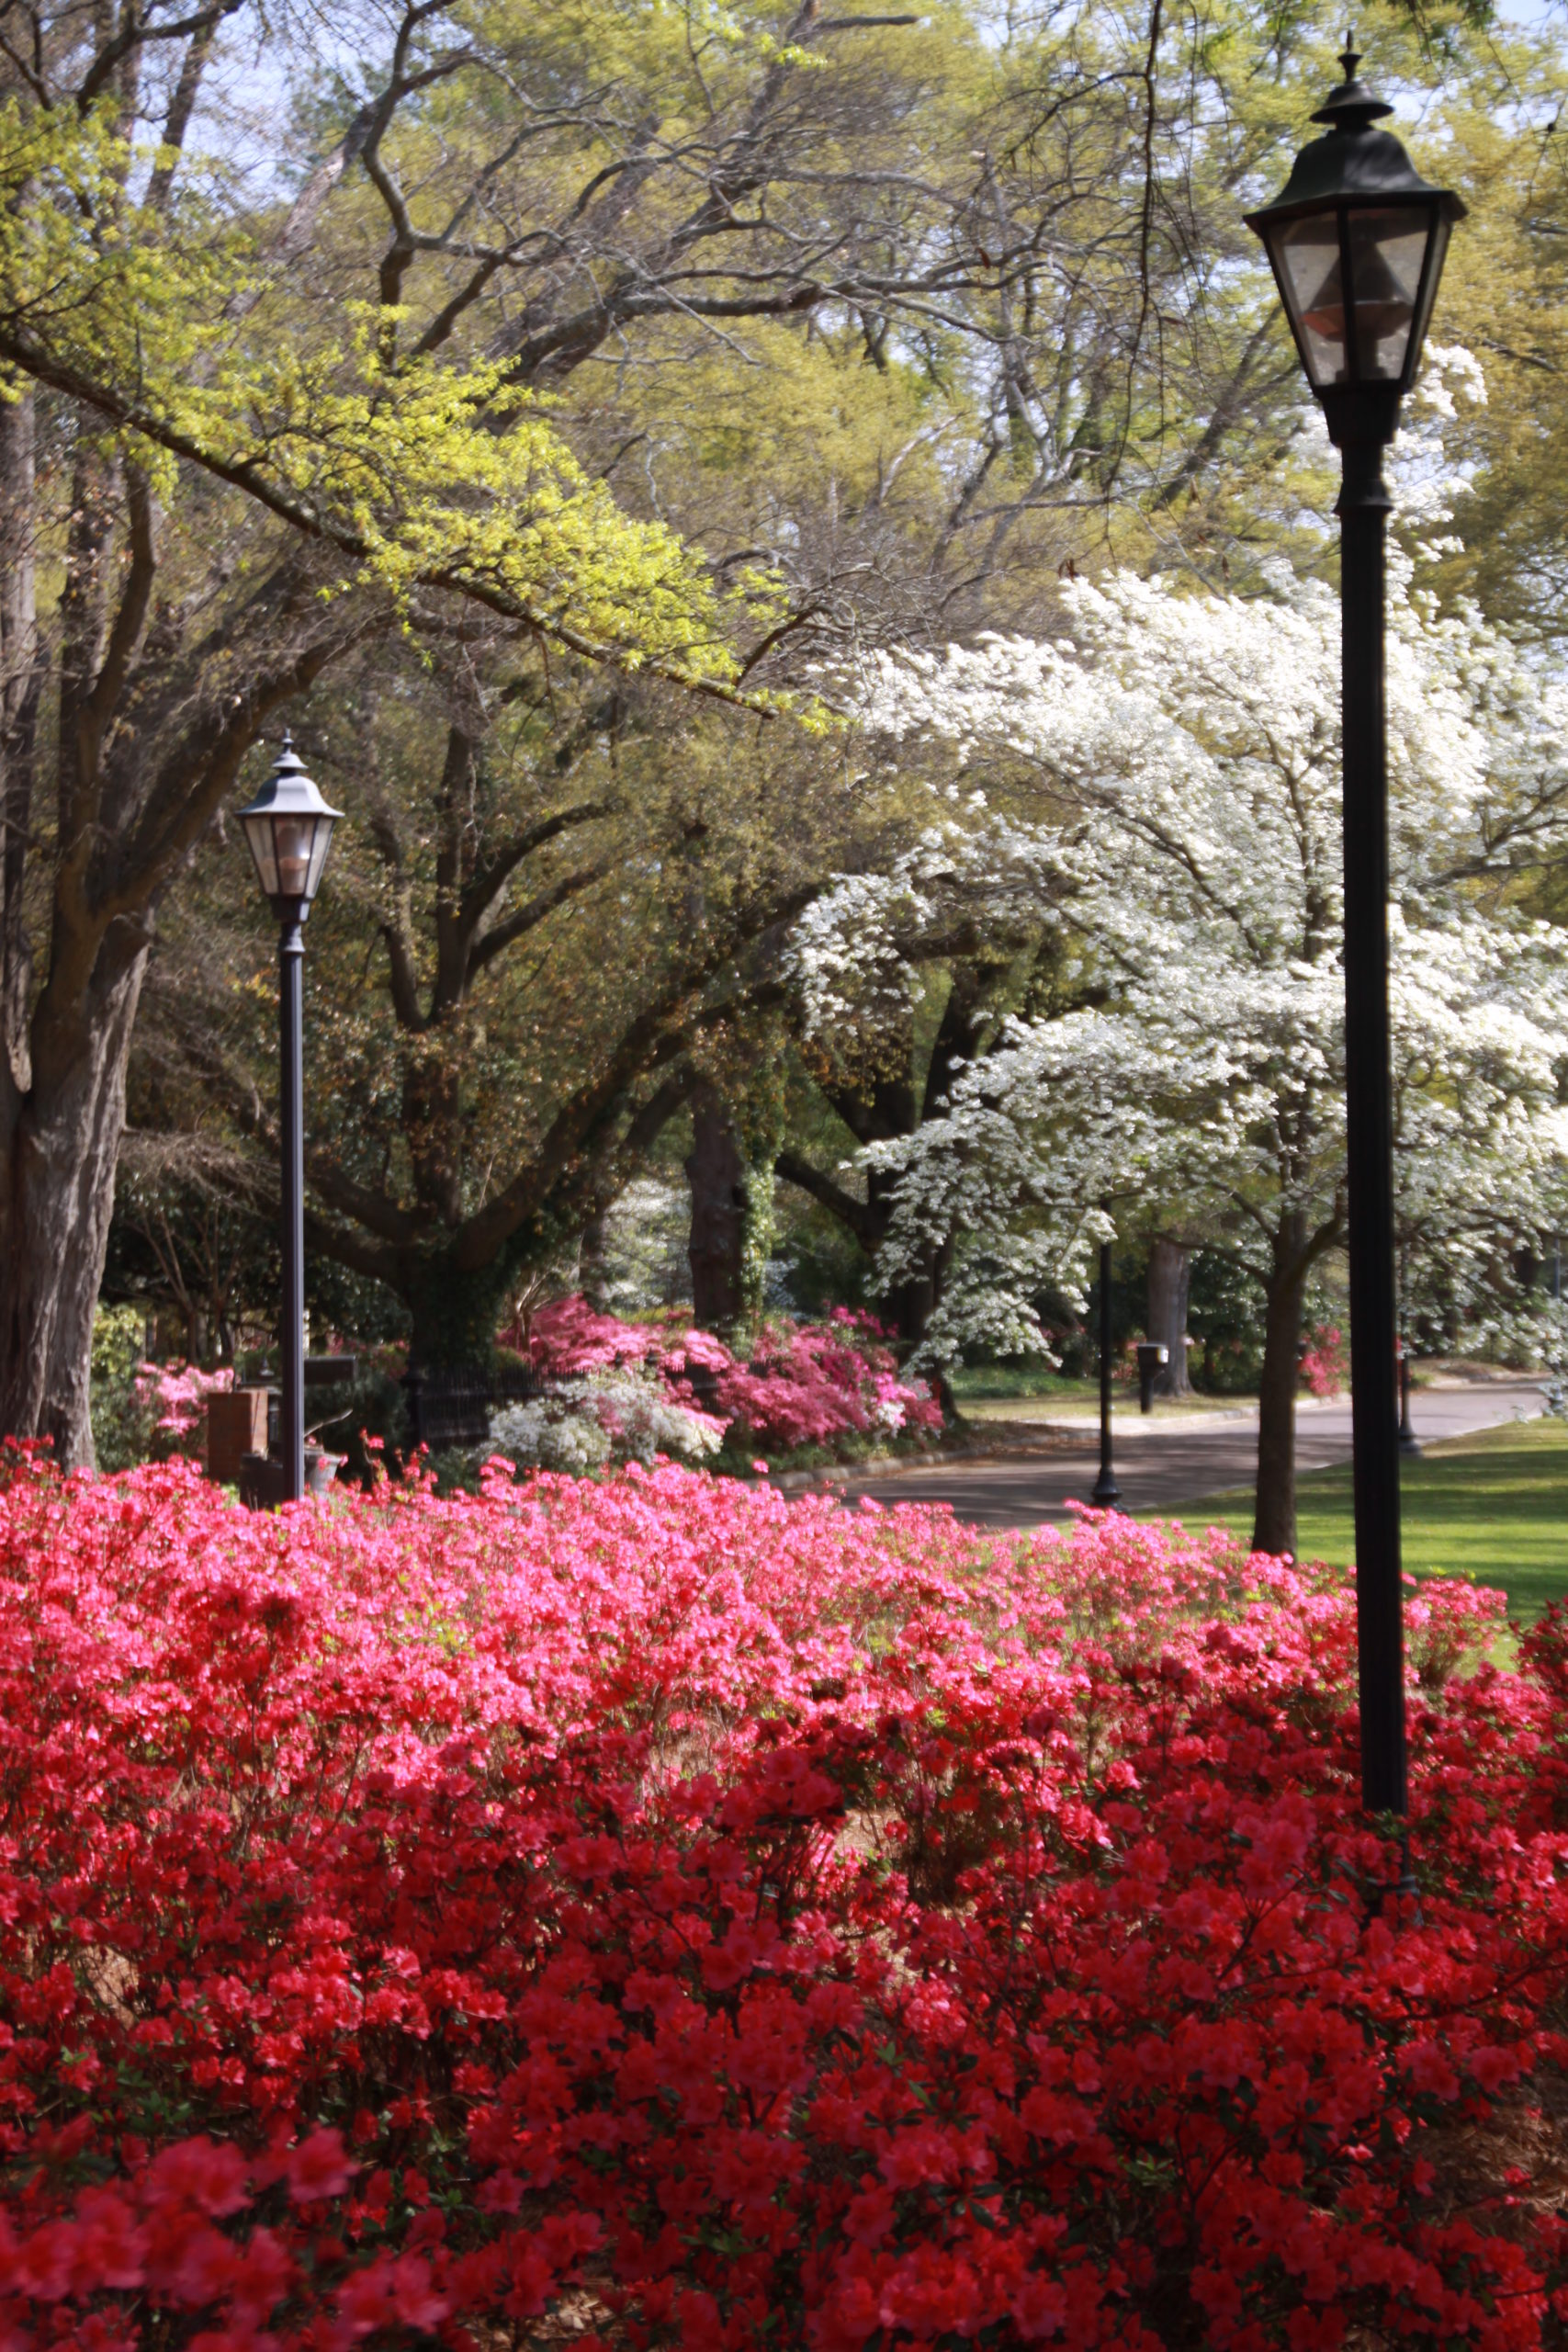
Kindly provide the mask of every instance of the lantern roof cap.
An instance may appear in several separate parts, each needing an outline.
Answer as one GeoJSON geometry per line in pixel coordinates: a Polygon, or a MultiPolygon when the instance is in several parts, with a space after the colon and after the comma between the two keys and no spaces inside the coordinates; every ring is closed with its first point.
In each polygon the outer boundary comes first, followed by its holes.
{"type": "Polygon", "coordinates": [[[283,815],[340,818],[344,812],[329,806],[295,751],[290,729],[285,731],[276,760],[254,797],[239,813],[242,819],[276,814],[283,815]]]}
{"type": "Polygon", "coordinates": [[[1314,211],[1340,201],[1360,204],[1436,202],[1450,221],[1463,217],[1466,208],[1458,196],[1432,186],[1416,171],[1402,143],[1393,133],[1373,127],[1394,110],[1358,78],[1360,57],[1349,34],[1340,59],[1344,78],[1311,119],[1328,127],[1324,135],[1304,146],[1296,156],[1287,183],[1274,202],[1247,216],[1248,225],[1259,230],[1265,221],[1314,211]]]}
{"type": "Polygon", "coordinates": [[[1394,112],[1391,104],[1377,97],[1358,77],[1357,71],[1363,54],[1355,49],[1353,32],[1346,32],[1347,48],[1338,54],[1344,79],[1310,119],[1336,128],[1360,129],[1394,112]]]}

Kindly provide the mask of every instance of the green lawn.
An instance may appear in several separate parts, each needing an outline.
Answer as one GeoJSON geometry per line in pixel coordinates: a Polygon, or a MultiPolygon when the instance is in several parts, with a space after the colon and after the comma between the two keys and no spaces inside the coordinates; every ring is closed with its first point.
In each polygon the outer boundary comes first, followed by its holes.
{"type": "MultiPolygon", "coordinates": [[[[1000,1422],[1055,1422],[1090,1426],[1098,1419],[1098,1387],[1061,1383],[1050,1394],[1020,1394],[1002,1398],[964,1396],[960,1402],[964,1420],[972,1427],[1000,1422]]],[[[1139,1413],[1136,1392],[1120,1388],[1112,1400],[1119,1426],[1124,1429],[1129,1419],[1146,1427],[1149,1421],[1167,1424],[1255,1408],[1257,1400],[1244,1396],[1195,1394],[1182,1400],[1155,1399],[1147,1422],[1139,1413]]]]}
{"type": "MultiPolygon", "coordinates": [[[[960,1368],[951,1377],[951,1386],[965,1419],[977,1422],[999,1419],[1092,1419],[1099,1409],[1099,1376],[1068,1379],[1035,1361],[1025,1359],[998,1364],[960,1368]]],[[[1256,1396],[1226,1393],[1195,1393],[1182,1401],[1156,1400],[1153,1418],[1166,1419],[1257,1405],[1256,1396]]],[[[1137,1414],[1137,1385],[1123,1382],[1116,1385],[1114,1402],[1118,1415],[1137,1414]]]]}
{"type": "MultiPolygon", "coordinates": [[[[1552,1599],[1568,1598],[1568,1424],[1556,1419],[1510,1425],[1432,1445],[1421,1459],[1402,1464],[1404,1561],[1416,1574],[1463,1575],[1506,1590],[1514,1615],[1529,1621],[1552,1599]]],[[[1298,1540],[1301,1556],[1346,1565],[1353,1555],[1350,1471],[1347,1467],[1304,1474],[1298,1489],[1298,1540]]],[[[1190,1527],[1216,1523],[1231,1526],[1242,1541],[1251,1533],[1251,1491],[1235,1490],[1184,1506],[1177,1515],[1190,1527]]]]}
{"type": "Polygon", "coordinates": [[[1098,1379],[1067,1379],[1037,1359],[1012,1359],[998,1364],[958,1367],[951,1375],[951,1385],[962,1407],[975,1400],[1050,1399],[1055,1402],[1084,1401],[1098,1396],[1098,1379]]]}

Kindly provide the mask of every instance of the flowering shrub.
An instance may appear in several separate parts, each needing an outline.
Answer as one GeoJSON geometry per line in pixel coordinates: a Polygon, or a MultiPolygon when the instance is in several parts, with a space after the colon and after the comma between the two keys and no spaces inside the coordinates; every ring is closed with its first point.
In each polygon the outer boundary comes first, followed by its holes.
{"type": "Polygon", "coordinates": [[[525,1333],[515,1326],[502,1334],[503,1340],[524,1346],[536,1369],[552,1377],[570,1376],[615,1365],[661,1359],[669,1335],[660,1324],[628,1324],[614,1315],[599,1313],[579,1294],[536,1309],[529,1318],[525,1333]]]}
{"type": "Polygon", "coordinates": [[[1331,1396],[1340,1393],[1345,1384],[1346,1363],[1342,1331],[1337,1326],[1317,1325],[1312,1331],[1300,1365],[1301,1378],[1310,1394],[1318,1396],[1331,1396]]]}
{"type": "Polygon", "coordinates": [[[1502,2348],[1558,2342],[1568,2302],[1540,2085],[1564,2056],[1551,2019],[1568,1972],[1568,1636],[1556,1620],[1522,1642],[1517,1671],[1457,1670],[1498,1623],[1499,1596],[1429,1584],[1412,1600],[1415,1900],[1366,1901],[1401,1862],[1357,1814],[1352,1612],[1346,1583],[1111,1518],[1058,1536],[983,1540],[936,1511],[848,1512],[666,1467],[596,1485],[547,1478],[442,1504],[414,1487],[265,1516],[242,1513],[182,1464],[70,1483],[15,1454],[0,1506],[0,2332],[7,2345],[231,2348],[517,2345],[567,2301],[586,2346],[893,2352],[919,2346],[1306,2347],[1388,2339],[1502,2348]]]}
{"type": "Polygon", "coordinates": [[[197,1365],[175,1362],[162,1364],[143,1361],[137,1368],[136,1389],[151,1417],[153,1431],[166,1433],[167,1451],[197,1452],[205,1424],[206,1404],[210,1396],[230,1390],[235,1378],[231,1365],[208,1372],[197,1365]]]}
{"type": "Polygon", "coordinates": [[[719,1372],[715,1400],[752,1441],[762,1446],[832,1445],[852,1435],[935,1433],[942,1426],[941,1408],[927,1384],[902,1381],[874,1317],[840,1306],[821,1325],[768,1327],[750,1366],[733,1363],[719,1372]]]}
{"type": "Polygon", "coordinates": [[[725,1422],[679,1400],[657,1374],[636,1363],[615,1369],[597,1370],[581,1378],[558,1384],[542,1398],[507,1407],[491,1416],[491,1449],[521,1467],[537,1467],[580,1475],[603,1467],[612,1460],[650,1465],[658,1453],[694,1463],[719,1451],[725,1422]]]}
{"type": "Polygon", "coordinates": [[[180,1363],[160,1364],[142,1359],[143,1317],[138,1309],[122,1306],[96,1312],[92,1357],[92,1413],[96,1454],[100,1467],[112,1471],[180,1453],[196,1458],[200,1453],[208,1396],[232,1385],[231,1366],[211,1373],[180,1363]]]}
{"type": "MultiPolygon", "coordinates": [[[[529,1343],[533,1362],[549,1376],[571,1376],[613,1366],[646,1365],[685,1407],[696,1406],[716,1418],[733,1442],[748,1450],[787,1451],[805,1446],[841,1447],[846,1440],[934,1433],[942,1425],[941,1408],[927,1384],[900,1380],[892,1351],[874,1317],[840,1306],[821,1324],[771,1323],[763,1327],[750,1362],[742,1363],[715,1335],[695,1329],[624,1323],[574,1297],[539,1310],[532,1318],[529,1343]]],[[[694,1444],[660,1448],[694,1456],[694,1444]]]]}

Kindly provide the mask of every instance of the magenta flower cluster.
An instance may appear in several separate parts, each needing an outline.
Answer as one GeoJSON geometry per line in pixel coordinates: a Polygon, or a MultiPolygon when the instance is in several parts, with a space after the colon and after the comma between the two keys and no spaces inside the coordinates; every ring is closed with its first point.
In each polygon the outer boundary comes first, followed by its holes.
{"type": "Polygon", "coordinates": [[[809,1445],[831,1446],[847,1437],[937,1431],[942,1423],[940,1406],[925,1382],[901,1379],[886,1334],[871,1315],[838,1306],[819,1324],[782,1320],[764,1326],[749,1360],[741,1361],[715,1334],[676,1324],[630,1324],[594,1310],[579,1295],[539,1309],[530,1319],[528,1344],[533,1362],[547,1375],[565,1376],[635,1362],[660,1371],[679,1401],[706,1410],[724,1420],[728,1437],[774,1453],[809,1445]]]}
{"type": "Polygon", "coordinates": [[[138,1365],[133,1385],[138,1402],[155,1415],[153,1425],[157,1431],[168,1432],[173,1445],[185,1452],[187,1441],[199,1440],[204,1432],[207,1402],[212,1395],[227,1392],[234,1384],[233,1367],[226,1366],[209,1372],[193,1363],[175,1362],[162,1363],[146,1361],[138,1365]]]}

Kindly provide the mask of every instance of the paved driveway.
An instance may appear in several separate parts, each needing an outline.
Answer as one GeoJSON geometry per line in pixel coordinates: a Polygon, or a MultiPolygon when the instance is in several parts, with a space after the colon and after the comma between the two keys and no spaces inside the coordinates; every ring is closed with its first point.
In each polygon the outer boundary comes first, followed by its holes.
{"type": "MultiPolygon", "coordinates": [[[[1006,1461],[945,1464],[888,1475],[852,1477],[844,1486],[847,1498],[868,1494],[884,1502],[947,1501],[963,1520],[981,1525],[1026,1526],[1066,1518],[1068,1499],[1088,1500],[1098,1472],[1098,1431],[1091,1427],[1079,1441],[1076,1430],[1051,1451],[1006,1461]]],[[[1191,1423],[1140,1418],[1134,1413],[1116,1415],[1113,1436],[1122,1508],[1134,1514],[1179,1510],[1182,1502],[1251,1483],[1256,1471],[1257,1414],[1191,1423]]],[[[1413,1403],[1412,1420],[1421,1439],[1459,1436],[1487,1427],[1539,1415],[1543,1407],[1539,1382],[1419,1390],[1413,1403]]],[[[1298,1468],[1303,1470],[1329,1467],[1350,1458],[1350,1406],[1347,1398],[1304,1401],[1298,1408],[1298,1468]]]]}

